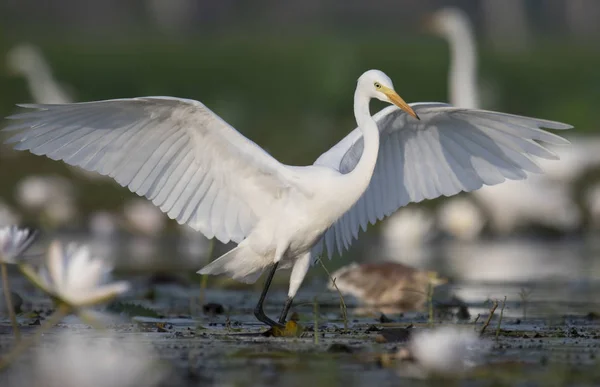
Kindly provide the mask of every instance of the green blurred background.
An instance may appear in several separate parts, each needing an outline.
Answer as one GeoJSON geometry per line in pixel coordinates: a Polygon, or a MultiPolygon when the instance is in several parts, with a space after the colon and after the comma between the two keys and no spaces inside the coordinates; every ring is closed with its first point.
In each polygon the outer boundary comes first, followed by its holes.
{"type": "MultiPolygon", "coordinates": [[[[484,108],[562,121],[575,125],[577,133],[598,133],[596,115],[600,92],[600,2],[596,0],[558,0],[370,1],[330,0],[280,1],[188,0],[84,1],[0,0],[0,57],[16,45],[27,41],[40,47],[56,79],[79,101],[151,95],[167,95],[198,99],[284,163],[307,165],[355,127],[352,111],[352,98],[356,78],[368,68],[379,68],[391,76],[399,93],[408,101],[447,101],[448,44],[424,30],[422,20],[440,6],[457,5],[470,15],[476,30],[479,53],[479,77],[484,89],[484,108]]],[[[0,158],[0,199],[15,203],[13,186],[25,175],[57,173],[75,181],[78,191],[78,200],[82,210],[119,208],[125,198],[135,196],[110,181],[93,181],[80,176],[57,162],[23,153],[11,158],[0,158]]],[[[15,104],[33,101],[24,79],[10,74],[4,62],[0,59],[0,116],[16,112],[15,104]]],[[[5,146],[0,152],[10,152],[5,146]]]]}

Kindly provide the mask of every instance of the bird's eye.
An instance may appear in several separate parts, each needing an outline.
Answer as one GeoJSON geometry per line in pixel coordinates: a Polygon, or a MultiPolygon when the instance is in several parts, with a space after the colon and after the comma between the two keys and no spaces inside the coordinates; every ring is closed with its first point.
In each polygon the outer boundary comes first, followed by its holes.
{"type": "Polygon", "coordinates": [[[381,89],[381,87],[382,87],[380,83],[376,82],[375,81],[374,85],[376,89],[381,89]]]}

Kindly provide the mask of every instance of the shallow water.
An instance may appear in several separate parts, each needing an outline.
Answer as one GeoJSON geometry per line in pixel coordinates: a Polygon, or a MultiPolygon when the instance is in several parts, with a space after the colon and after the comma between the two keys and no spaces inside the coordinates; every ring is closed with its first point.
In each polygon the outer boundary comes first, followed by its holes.
{"type": "MultiPolygon", "coordinates": [[[[243,286],[212,279],[201,301],[199,286],[194,276],[181,276],[177,283],[152,284],[147,274],[131,273],[141,259],[167,260],[179,268],[197,269],[203,264],[202,259],[187,258],[164,243],[157,252],[151,249],[129,261],[131,254],[130,240],[117,245],[100,247],[110,248],[119,263],[120,275],[132,280],[135,289],[121,302],[134,303],[149,308],[152,316],[131,317],[113,304],[108,310],[113,312],[107,333],[94,331],[74,317],[69,317],[42,338],[40,347],[46,346],[66,331],[100,340],[113,331],[123,341],[135,341],[152,345],[169,370],[169,377],[160,385],[308,385],[321,386],[420,385],[431,384],[413,364],[397,361],[383,361],[404,346],[404,342],[380,342],[381,329],[388,330],[413,325],[412,330],[420,331],[429,328],[427,312],[387,313],[392,322],[380,323],[380,313],[364,311],[356,301],[347,296],[348,316],[345,330],[337,293],[326,290],[326,278],[321,267],[314,267],[299,295],[294,309],[306,330],[302,336],[293,338],[263,337],[266,328],[255,321],[252,311],[260,291],[260,286],[243,286]],[[208,302],[223,305],[223,313],[214,315],[202,309],[208,302]],[[311,328],[318,323],[318,344],[311,328]],[[315,299],[319,307],[315,319],[315,299]]],[[[600,383],[599,351],[600,347],[600,267],[597,241],[580,239],[560,242],[509,240],[472,244],[438,243],[420,252],[420,267],[438,270],[452,281],[438,288],[434,297],[435,315],[433,326],[459,324],[466,329],[481,330],[494,299],[501,302],[483,336],[491,347],[490,352],[473,358],[473,367],[457,381],[462,385],[591,385],[600,383]],[[447,307],[454,295],[468,306],[469,318],[458,319],[457,308],[447,307]],[[500,310],[505,296],[506,302],[500,327],[498,328],[500,310]]],[[[14,289],[24,298],[23,311],[19,318],[25,334],[30,334],[52,307],[50,301],[30,287],[16,272],[12,274],[14,289]],[[30,310],[40,311],[42,316],[31,316],[30,310]]],[[[24,385],[22,369],[35,368],[35,350],[21,357],[16,365],[0,376],[0,385],[24,385]]],[[[276,317],[286,297],[287,271],[279,275],[267,302],[266,313],[276,317]]],[[[0,324],[0,353],[5,353],[12,343],[8,319],[1,319],[0,324]]],[[[362,248],[359,253],[374,260],[392,258],[375,248],[362,248]]],[[[344,262],[331,261],[327,266],[338,266],[344,262]]],[[[398,252],[399,258],[415,252],[398,252]]],[[[434,382],[447,383],[434,378],[434,382]]]]}

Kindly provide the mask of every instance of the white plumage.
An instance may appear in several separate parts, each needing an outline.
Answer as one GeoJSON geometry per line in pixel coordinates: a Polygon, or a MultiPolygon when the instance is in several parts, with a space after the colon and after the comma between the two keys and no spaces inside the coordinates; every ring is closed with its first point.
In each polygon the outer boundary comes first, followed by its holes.
{"type": "MultiPolygon", "coordinates": [[[[325,241],[330,257],[336,247],[339,253],[349,246],[353,238],[357,238],[359,227],[366,229],[368,223],[373,224],[408,203],[477,190],[484,185],[496,185],[507,180],[521,180],[527,177],[527,172],[539,173],[543,172],[529,156],[558,160],[556,155],[533,140],[554,144],[569,144],[565,139],[538,129],[542,127],[554,129],[566,129],[571,126],[559,123],[481,110],[462,109],[439,103],[416,103],[411,105],[422,121],[407,120],[407,115],[394,107],[385,108],[373,117],[378,123],[382,139],[378,160],[368,189],[356,204],[326,232],[325,241]]],[[[359,129],[355,130],[317,160],[315,165],[327,165],[346,173],[354,168],[362,153],[362,139],[359,129]]]]}
{"type": "Polygon", "coordinates": [[[358,127],[310,166],[300,167],[283,165],[254,143],[243,136],[200,102],[168,97],[151,97],[59,105],[22,105],[36,110],[12,116],[17,122],[3,130],[14,133],[8,142],[15,144],[15,149],[26,150],[109,176],[139,195],[146,197],[171,217],[223,242],[234,241],[240,243],[237,247],[201,270],[205,274],[226,274],[241,281],[254,282],[267,267],[271,270],[255,313],[260,320],[272,325],[277,324],[264,315],[261,306],[276,268],[293,266],[288,301],[280,319],[281,323],[312,261],[326,247],[330,255],[349,247],[359,231],[408,203],[478,189],[484,184],[498,184],[507,179],[524,179],[527,171],[542,172],[530,157],[556,159],[555,155],[538,143],[562,144],[568,141],[539,128],[568,129],[569,125],[556,122],[480,110],[461,109],[438,103],[406,104],[393,89],[392,81],[379,70],[369,70],[359,78],[354,98],[354,111],[358,127]],[[370,117],[369,101],[373,98],[395,104],[370,117]]]}

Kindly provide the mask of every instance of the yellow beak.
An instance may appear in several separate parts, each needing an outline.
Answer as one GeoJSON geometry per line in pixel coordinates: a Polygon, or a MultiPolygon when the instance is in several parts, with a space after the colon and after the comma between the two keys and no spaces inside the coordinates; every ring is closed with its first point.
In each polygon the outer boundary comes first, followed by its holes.
{"type": "Polygon", "coordinates": [[[382,86],[380,90],[387,96],[390,102],[397,106],[416,119],[420,120],[419,116],[415,112],[395,91],[389,88],[382,86]]]}

